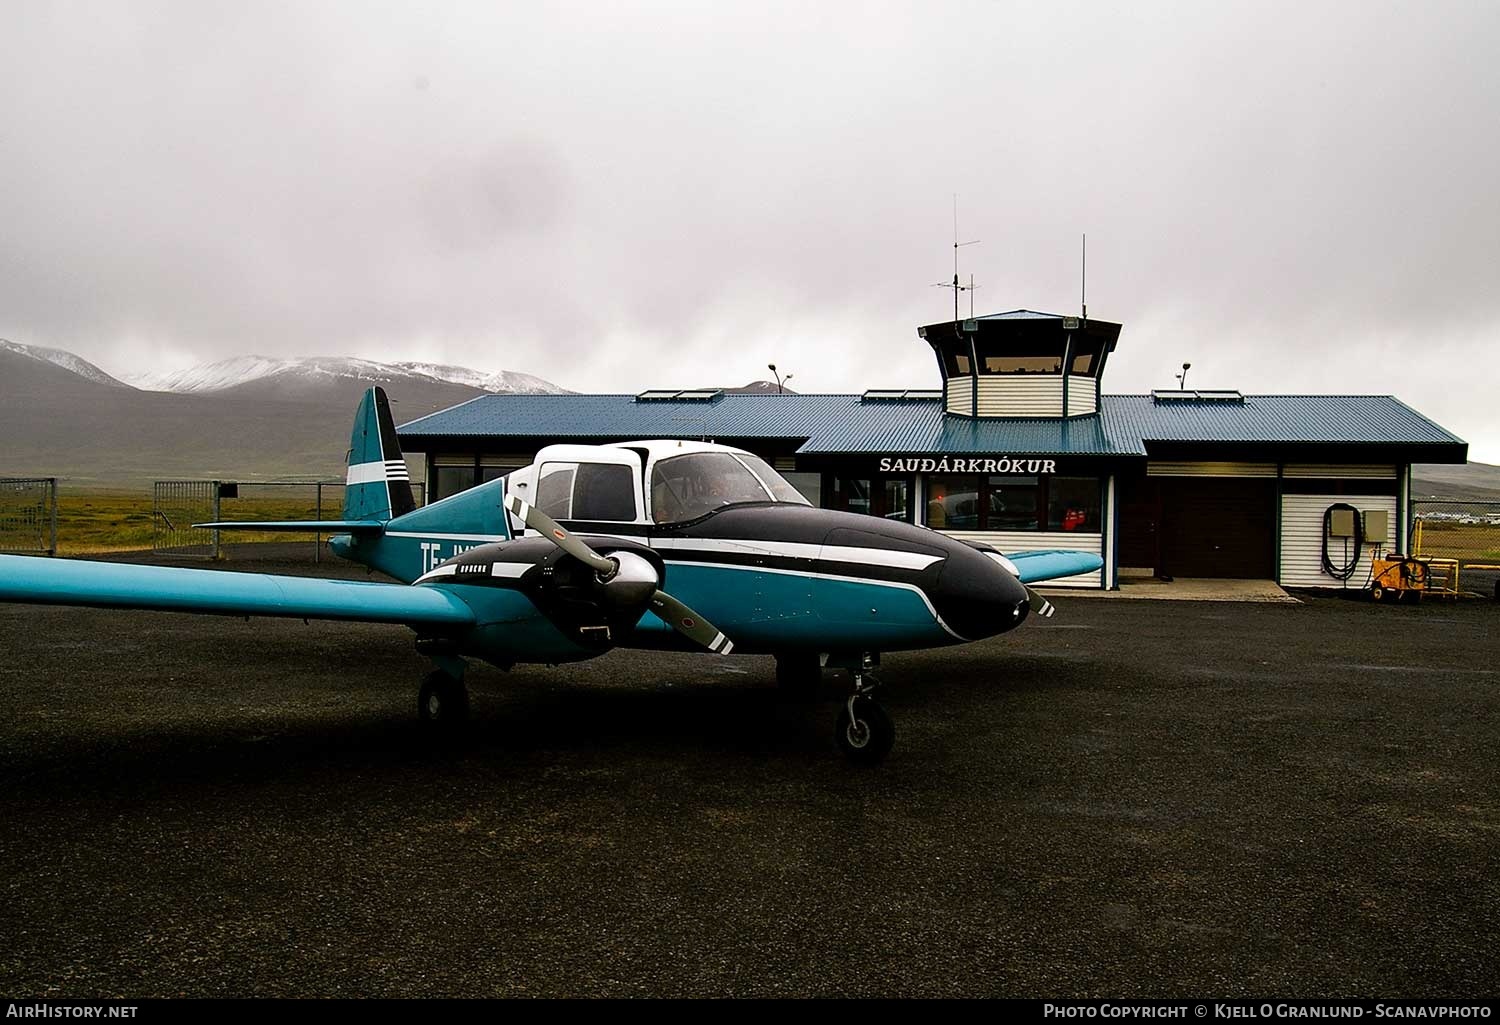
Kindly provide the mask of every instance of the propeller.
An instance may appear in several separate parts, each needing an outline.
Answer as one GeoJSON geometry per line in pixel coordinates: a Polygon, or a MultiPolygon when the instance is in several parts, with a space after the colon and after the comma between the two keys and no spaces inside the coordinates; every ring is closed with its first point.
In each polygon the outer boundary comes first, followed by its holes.
{"type": "Polygon", "coordinates": [[[1029,607],[1031,612],[1043,618],[1051,618],[1055,612],[1055,607],[1045,598],[1032,588],[1024,584],[1029,600],[1029,607]]]}
{"type": "Polygon", "coordinates": [[[524,522],[527,527],[536,531],[546,537],[568,554],[592,568],[605,581],[613,577],[619,569],[617,561],[599,555],[586,544],[564,528],[550,516],[526,502],[518,496],[511,496],[506,504],[509,511],[524,522]]]}
{"type": "MultiPolygon", "coordinates": [[[[639,576],[642,570],[649,571],[654,578],[655,573],[643,559],[630,553],[621,553],[615,557],[602,556],[548,515],[513,494],[506,501],[507,510],[525,523],[526,527],[549,539],[565,552],[594,570],[600,582],[607,585],[622,574],[622,556],[630,556],[623,568],[631,586],[643,583],[639,576]]],[[[733,644],[721,631],[685,604],[654,585],[649,598],[649,606],[664,622],[691,640],[716,654],[725,655],[731,652],[733,644]]]]}
{"type": "Polygon", "coordinates": [[[666,623],[700,645],[717,654],[729,654],[733,646],[725,635],[683,603],[665,592],[657,589],[650,600],[651,609],[666,623]]]}

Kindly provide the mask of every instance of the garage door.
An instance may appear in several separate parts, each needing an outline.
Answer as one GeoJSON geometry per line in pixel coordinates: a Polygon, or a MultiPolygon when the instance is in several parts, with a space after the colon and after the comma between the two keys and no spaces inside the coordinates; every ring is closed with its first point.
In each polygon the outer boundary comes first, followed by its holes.
{"type": "Polygon", "coordinates": [[[1207,577],[1273,579],[1276,501],[1275,480],[1216,477],[1158,477],[1161,489],[1160,572],[1176,577],[1207,577]]]}

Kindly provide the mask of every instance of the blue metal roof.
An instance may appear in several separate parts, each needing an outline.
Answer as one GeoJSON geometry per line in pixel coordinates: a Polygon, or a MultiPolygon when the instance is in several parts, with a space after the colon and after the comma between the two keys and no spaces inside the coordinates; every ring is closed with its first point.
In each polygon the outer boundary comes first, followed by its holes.
{"type": "Polygon", "coordinates": [[[751,394],[724,394],[708,402],[656,401],[637,402],[634,395],[483,395],[455,407],[423,417],[397,429],[401,437],[452,436],[645,439],[714,437],[755,438],[809,438],[828,425],[859,415],[861,406],[859,395],[751,394]]]}
{"type": "Polygon", "coordinates": [[[911,452],[1000,453],[1144,456],[1150,442],[1391,445],[1463,445],[1463,441],[1391,396],[1245,396],[1244,404],[1155,403],[1150,395],[1103,396],[1101,414],[1067,419],[977,419],[945,415],[940,399],[869,403],[852,394],[724,394],[710,402],[638,401],[631,395],[485,395],[402,426],[397,432],[407,442],[436,437],[582,439],[689,438],[801,440],[800,453],[911,452]]]}
{"type": "Polygon", "coordinates": [[[1147,442],[1217,442],[1287,444],[1465,444],[1462,440],[1390,395],[1245,395],[1243,403],[1191,402],[1156,403],[1150,395],[1105,395],[1102,413],[1113,435],[1138,437],[1147,442]]]}
{"type": "Polygon", "coordinates": [[[1012,311],[969,318],[977,320],[1059,320],[1063,319],[1063,315],[1020,309],[1012,311]]]}

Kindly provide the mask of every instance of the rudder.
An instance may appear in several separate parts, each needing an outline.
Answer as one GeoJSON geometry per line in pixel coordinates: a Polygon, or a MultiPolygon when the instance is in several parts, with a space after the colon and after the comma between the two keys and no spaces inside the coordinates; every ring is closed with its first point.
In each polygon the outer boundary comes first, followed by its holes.
{"type": "Polygon", "coordinates": [[[356,414],[347,461],[346,486],[343,515],[346,520],[387,520],[411,512],[415,507],[407,466],[401,452],[387,398],[383,389],[377,386],[367,390],[356,414]]]}

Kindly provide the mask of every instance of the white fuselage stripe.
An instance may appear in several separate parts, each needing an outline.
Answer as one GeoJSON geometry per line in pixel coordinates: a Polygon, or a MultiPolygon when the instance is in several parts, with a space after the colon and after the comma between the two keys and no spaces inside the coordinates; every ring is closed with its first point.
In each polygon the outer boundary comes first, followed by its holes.
{"type": "Polygon", "coordinates": [[[485,575],[498,578],[518,578],[533,567],[534,563],[519,563],[498,562],[490,564],[486,574],[474,573],[460,573],[460,565],[456,563],[449,563],[439,566],[418,578],[415,582],[419,584],[435,579],[451,577],[481,576],[485,575]]]}
{"type": "Polygon", "coordinates": [[[916,570],[921,570],[942,560],[945,556],[872,548],[761,540],[736,540],[685,538],[650,538],[647,543],[653,548],[788,557],[916,570]]]}
{"type": "Polygon", "coordinates": [[[373,483],[385,483],[388,477],[386,464],[382,461],[348,465],[345,483],[350,486],[373,483]]]}

